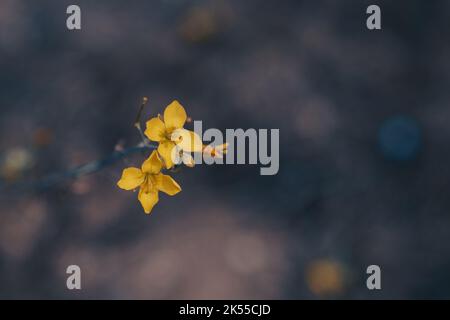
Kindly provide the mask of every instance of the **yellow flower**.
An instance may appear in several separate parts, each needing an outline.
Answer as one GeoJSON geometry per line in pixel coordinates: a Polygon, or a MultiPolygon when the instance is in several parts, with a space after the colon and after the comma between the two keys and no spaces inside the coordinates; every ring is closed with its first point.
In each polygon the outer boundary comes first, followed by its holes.
{"type": "Polygon", "coordinates": [[[226,144],[223,144],[215,146],[207,145],[208,146],[203,146],[203,154],[209,156],[213,158],[223,158],[223,155],[227,153],[228,143],[224,143],[226,144]]]}
{"type": "Polygon", "coordinates": [[[179,151],[174,148],[177,146],[182,150],[188,152],[202,152],[202,143],[200,137],[192,131],[183,128],[187,118],[186,112],[179,102],[175,100],[171,104],[167,106],[164,112],[163,120],[159,117],[155,117],[149,120],[146,124],[145,134],[151,141],[159,142],[158,151],[164,161],[166,168],[170,169],[174,164],[175,153],[179,151]]]}
{"type": "Polygon", "coordinates": [[[186,152],[178,145],[177,144],[173,150],[172,157],[172,162],[175,164],[179,165],[182,163],[191,168],[195,166],[195,162],[192,156],[189,152],[186,152]]]}
{"type": "Polygon", "coordinates": [[[146,214],[149,214],[154,206],[159,200],[158,193],[160,191],[172,196],[181,191],[181,188],[176,181],[169,176],[161,173],[162,165],[163,165],[155,149],[146,161],[142,164],[141,169],[133,167],[124,169],[121,178],[117,184],[121,189],[128,190],[132,190],[140,187],[138,198],[146,214]]]}

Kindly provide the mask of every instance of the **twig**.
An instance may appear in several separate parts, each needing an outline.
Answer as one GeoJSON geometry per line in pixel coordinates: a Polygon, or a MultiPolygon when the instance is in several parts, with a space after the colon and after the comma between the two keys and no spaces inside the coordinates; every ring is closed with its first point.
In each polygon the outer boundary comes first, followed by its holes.
{"type": "Polygon", "coordinates": [[[138,111],[134,125],[137,129],[144,144],[147,145],[149,144],[149,141],[144,134],[141,127],[141,119],[143,110],[148,101],[148,99],[147,97],[143,97],[142,100],[142,102],[138,111]]]}
{"type": "MultiPolygon", "coordinates": [[[[156,148],[156,146],[141,143],[139,145],[127,148],[121,151],[115,151],[110,155],[102,159],[90,162],[86,164],[58,173],[52,174],[33,182],[24,184],[22,183],[9,186],[13,190],[20,190],[27,189],[42,190],[61,183],[67,180],[73,179],[90,174],[94,173],[118,161],[131,154],[147,150],[151,150],[156,148]]],[[[4,185],[2,189],[9,185],[4,185]]]]}
{"type": "Polygon", "coordinates": [[[134,125],[139,131],[142,142],[137,145],[120,151],[116,151],[107,157],[99,160],[94,161],[68,170],[63,172],[52,174],[33,182],[11,184],[1,183],[3,181],[0,181],[0,192],[7,188],[10,190],[20,190],[29,189],[40,190],[45,189],[68,180],[94,173],[102,169],[131,154],[146,150],[151,150],[156,149],[157,146],[151,144],[142,131],[140,124],[143,110],[148,101],[148,97],[143,97],[134,125]]]}

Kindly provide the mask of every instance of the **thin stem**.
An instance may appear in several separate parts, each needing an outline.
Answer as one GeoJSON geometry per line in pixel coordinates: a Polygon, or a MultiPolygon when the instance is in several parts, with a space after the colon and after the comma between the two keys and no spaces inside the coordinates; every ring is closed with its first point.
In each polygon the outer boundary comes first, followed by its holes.
{"type": "Polygon", "coordinates": [[[49,175],[31,183],[23,184],[18,184],[10,186],[15,190],[30,189],[43,190],[68,180],[79,178],[79,177],[94,173],[118,161],[131,154],[147,150],[151,150],[156,148],[157,146],[141,143],[135,146],[130,147],[120,151],[116,151],[104,158],[99,160],[93,161],[65,171],[49,175]]]}
{"type": "Polygon", "coordinates": [[[143,97],[142,100],[142,102],[138,111],[134,125],[137,129],[140,135],[142,141],[145,145],[149,145],[149,141],[145,135],[144,134],[141,127],[141,119],[143,110],[148,101],[148,99],[147,97],[143,97]]]}
{"type": "Polygon", "coordinates": [[[139,131],[142,141],[140,144],[120,151],[115,151],[110,155],[102,159],[90,162],[86,164],[58,173],[47,176],[30,183],[20,183],[12,185],[8,185],[0,182],[0,191],[10,186],[12,190],[35,189],[39,190],[48,188],[52,186],[63,182],[67,180],[73,179],[90,174],[94,173],[106,167],[131,154],[147,150],[154,150],[157,146],[151,144],[142,131],[140,124],[143,110],[148,101],[148,97],[143,97],[134,125],[139,131]]]}
{"type": "Polygon", "coordinates": [[[135,124],[135,126],[137,129],[140,135],[140,137],[142,141],[143,144],[149,146],[147,145],[151,145],[149,143],[149,139],[147,138],[143,132],[139,123],[135,124]]]}
{"type": "Polygon", "coordinates": [[[148,99],[147,97],[143,97],[142,100],[140,107],[138,111],[134,125],[140,127],[140,124],[143,110],[148,101],[148,99]]]}

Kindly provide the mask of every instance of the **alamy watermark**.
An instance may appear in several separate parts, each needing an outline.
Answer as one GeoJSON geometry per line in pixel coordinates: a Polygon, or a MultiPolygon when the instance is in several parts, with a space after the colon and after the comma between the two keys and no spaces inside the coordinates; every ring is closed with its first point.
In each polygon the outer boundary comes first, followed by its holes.
{"type": "Polygon", "coordinates": [[[69,265],[66,269],[66,273],[70,275],[69,276],[66,281],[66,285],[69,290],[81,290],[81,268],[77,265],[69,265]]]}
{"type": "Polygon", "coordinates": [[[366,281],[366,285],[369,290],[381,290],[381,268],[377,265],[371,265],[367,267],[366,272],[369,276],[366,281]]]}
{"type": "Polygon", "coordinates": [[[192,144],[191,150],[196,150],[195,145],[207,142],[210,144],[202,149],[215,150],[219,146],[226,146],[226,152],[220,156],[212,156],[205,152],[187,152],[175,147],[172,151],[172,161],[176,164],[183,162],[187,165],[193,161],[197,164],[205,164],[210,165],[225,164],[229,165],[240,164],[261,165],[260,171],[260,175],[274,175],[278,173],[279,169],[279,129],[256,129],[250,128],[245,130],[240,128],[236,129],[226,129],[225,134],[220,130],[216,128],[210,128],[204,131],[202,121],[194,121],[194,136],[190,135],[187,130],[183,129],[175,130],[170,138],[174,141],[182,139],[189,139],[189,141],[184,141],[184,145],[192,144]]]}

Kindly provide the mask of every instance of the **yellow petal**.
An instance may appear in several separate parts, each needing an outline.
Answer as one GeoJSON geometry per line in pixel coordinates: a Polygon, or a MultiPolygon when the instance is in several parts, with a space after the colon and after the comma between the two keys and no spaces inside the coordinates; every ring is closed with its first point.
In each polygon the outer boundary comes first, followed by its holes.
{"type": "Polygon", "coordinates": [[[146,122],[146,127],[145,134],[150,140],[158,142],[165,139],[166,135],[166,129],[165,125],[163,121],[157,117],[155,117],[146,122]]]}
{"type": "Polygon", "coordinates": [[[185,165],[189,167],[193,167],[195,166],[195,162],[193,158],[190,153],[186,152],[183,152],[182,155],[182,161],[185,165]]]}
{"type": "Polygon", "coordinates": [[[225,154],[227,151],[227,149],[229,144],[227,141],[227,143],[216,146],[215,149],[220,150],[225,154]]]}
{"type": "Polygon", "coordinates": [[[213,154],[213,156],[219,158],[223,158],[223,155],[227,153],[228,143],[224,143],[226,144],[217,145],[219,146],[214,147],[213,154]]]}
{"type": "Polygon", "coordinates": [[[149,191],[144,191],[144,187],[143,189],[142,187],[139,193],[138,198],[146,214],[149,214],[154,206],[158,201],[159,199],[158,194],[158,190],[154,189],[148,192],[149,191]]]}
{"type": "Polygon", "coordinates": [[[175,145],[174,149],[173,147],[171,153],[171,158],[172,162],[174,165],[178,165],[182,164],[183,161],[182,157],[183,153],[182,149],[175,145]]]}
{"type": "Polygon", "coordinates": [[[159,173],[156,177],[156,188],[161,191],[166,193],[167,194],[172,196],[180,192],[181,191],[181,187],[179,185],[173,178],[168,175],[160,174],[159,173]]]}
{"type": "Polygon", "coordinates": [[[178,129],[173,132],[171,136],[171,140],[177,144],[183,151],[192,152],[202,152],[203,146],[201,139],[195,132],[189,130],[183,129],[178,129]]]}
{"type": "Polygon", "coordinates": [[[172,151],[175,147],[175,143],[171,141],[161,141],[158,147],[158,151],[162,158],[163,158],[166,168],[169,169],[174,166],[173,165],[172,156],[172,151]]]}
{"type": "Polygon", "coordinates": [[[160,159],[156,150],[154,150],[149,157],[142,165],[142,172],[146,173],[155,174],[159,173],[161,170],[163,165],[161,160],[160,159]]]}
{"type": "Polygon", "coordinates": [[[211,155],[211,154],[213,150],[213,146],[211,145],[203,145],[203,150],[202,152],[206,155],[211,155]]]}
{"type": "Polygon", "coordinates": [[[122,189],[127,190],[131,190],[136,188],[141,185],[144,181],[145,177],[144,173],[138,168],[131,167],[123,170],[122,176],[120,180],[118,181],[117,185],[122,189]]]}
{"type": "Polygon", "coordinates": [[[228,143],[227,143],[215,146],[210,145],[204,146],[203,147],[203,154],[204,154],[210,157],[217,158],[223,158],[223,155],[227,153],[228,143]]]}
{"type": "Polygon", "coordinates": [[[164,112],[164,122],[167,129],[170,132],[176,129],[181,128],[183,127],[187,118],[186,112],[185,110],[178,101],[174,100],[171,104],[167,106],[164,112]]]}

